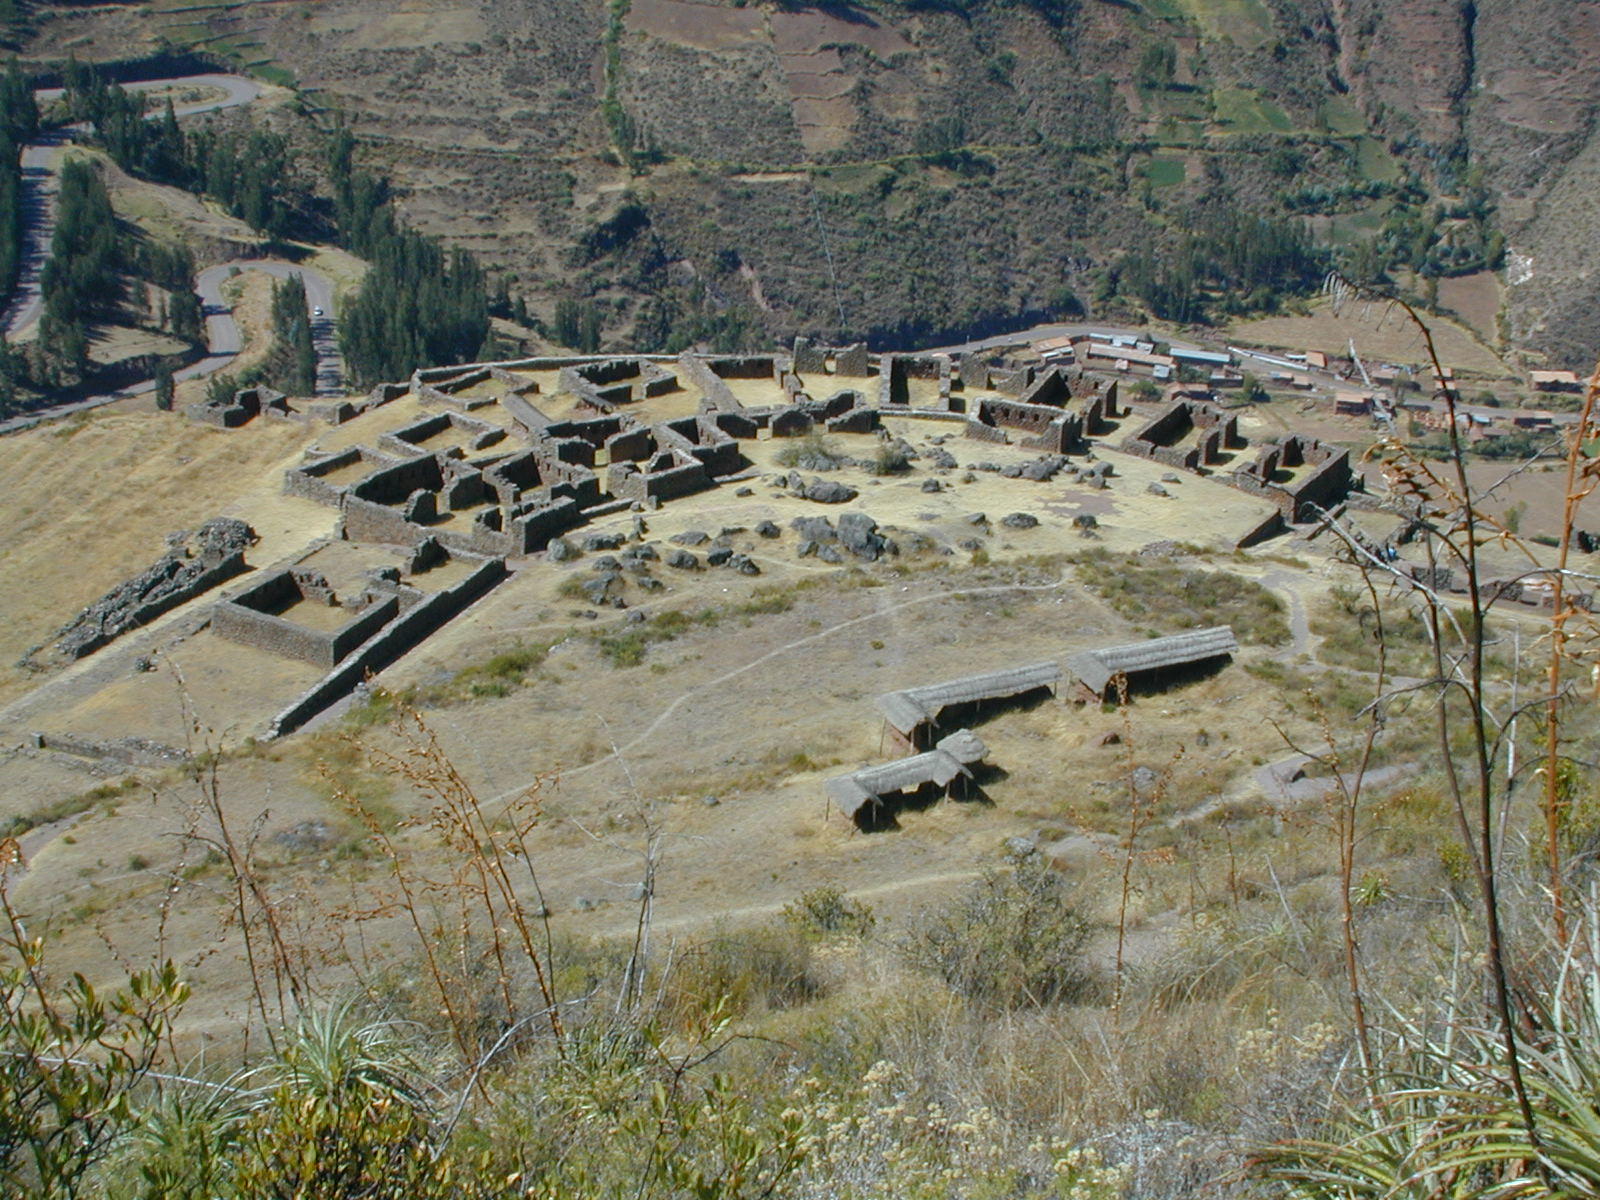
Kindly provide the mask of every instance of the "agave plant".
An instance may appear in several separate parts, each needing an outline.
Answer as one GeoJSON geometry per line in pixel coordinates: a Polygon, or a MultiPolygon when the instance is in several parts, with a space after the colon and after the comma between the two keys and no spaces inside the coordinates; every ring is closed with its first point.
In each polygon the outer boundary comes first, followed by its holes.
{"type": "Polygon", "coordinates": [[[1524,1001],[1528,1035],[1518,1052],[1533,1117],[1530,1125],[1511,1086],[1501,1033],[1489,1023],[1453,1012],[1431,1025],[1390,1011],[1384,1019],[1371,1102],[1351,1107],[1336,1124],[1338,1138],[1284,1142],[1264,1149],[1254,1161],[1259,1175],[1286,1185],[1291,1196],[1322,1200],[1380,1197],[1404,1200],[1512,1200],[1523,1197],[1600,1197],[1600,919],[1587,918],[1583,937],[1568,944],[1541,998],[1524,1001]]]}

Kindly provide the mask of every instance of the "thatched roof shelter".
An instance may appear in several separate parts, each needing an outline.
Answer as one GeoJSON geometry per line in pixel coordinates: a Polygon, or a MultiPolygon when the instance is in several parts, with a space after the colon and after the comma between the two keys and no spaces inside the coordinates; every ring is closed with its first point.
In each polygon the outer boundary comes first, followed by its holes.
{"type": "Polygon", "coordinates": [[[945,709],[956,706],[1020,696],[1039,689],[1054,687],[1061,679],[1061,668],[1053,661],[1030,665],[887,693],[876,698],[875,704],[892,727],[909,739],[923,725],[937,726],[945,709]]]}
{"type": "Polygon", "coordinates": [[[1230,656],[1238,651],[1238,643],[1230,626],[1218,626],[1135,643],[1081,652],[1068,658],[1068,668],[1088,690],[1103,697],[1107,694],[1117,676],[1124,676],[1131,685],[1140,681],[1140,677],[1202,664],[1230,656]]]}
{"type": "Polygon", "coordinates": [[[831,801],[846,817],[855,818],[863,808],[879,805],[886,797],[916,794],[928,786],[947,791],[955,780],[971,778],[970,765],[983,761],[988,749],[971,730],[960,730],[939,741],[935,749],[888,763],[867,767],[829,781],[826,786],[831,801]]]}

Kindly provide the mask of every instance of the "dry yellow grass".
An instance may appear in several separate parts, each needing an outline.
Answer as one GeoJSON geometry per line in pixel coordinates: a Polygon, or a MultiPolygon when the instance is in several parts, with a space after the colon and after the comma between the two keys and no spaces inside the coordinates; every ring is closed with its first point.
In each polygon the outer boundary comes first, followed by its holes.
{"type": "Polygon", "coordinates": [[[123,414],[48,426],[0,439],[0,476],[16,482],[13,498],[0,512],[0,697],[15,695],[28,679],[12,666],[16,658],[117,582],[144,568],[164,551],[164,535],[233,510],[246,491],[258,488],[310,441],[310,431],[295,424],[260,423],[242,435],[201,428],[173,414],[123,414]]]}
{"type": "MultiPolygon", "coordinates": [[[[1403,364],[1422,364],[1426,359],[1426,349],[1416,330],[1397,311],[1386,305],[1348,305],[1336,316],[1328,303],[1317,304],[1309,316],[1278,316],[1243,322],[1231,328],[1229,336],[1245,344],[1296,350],[1322,350],[1332,354],[1343,354],[1350,339],[1354,339],[1357,351],[1368,364],[1385,361],[1403,364]]],[[[1514,374],[1507,364],[1464,326],[1443,317],[1433,317],[1429,320],[1442,362],[1458,371],[1493,378],[1510,378],[1514,374]]]]}

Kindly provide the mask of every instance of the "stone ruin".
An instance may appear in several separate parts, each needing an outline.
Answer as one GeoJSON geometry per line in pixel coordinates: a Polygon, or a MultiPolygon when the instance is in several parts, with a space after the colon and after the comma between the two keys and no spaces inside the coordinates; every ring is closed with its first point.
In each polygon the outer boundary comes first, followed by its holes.
{"type": "Polygon", "coordinates": [[[365,398],[290,403],[289,397],[265,385],[256,385],[236,390],[231,397],[205,400],[186,406],[183,412],[187,418],[199,423],[227,429],[238,428],[261,416],[277,419],[305,422],[314,420],[339,425],[363,413],[388,402],[410,389],[405,385],[380,384],[365,398]]]}
{"type": "Polygon", "coordinates": [[[1124,453],[1157,461],[1171,467],[1202,473],[1208,468],[1226,464],[1231,458],[1232,452],[1244,448],[1245,442],[1238,432],[1236,416],[1210,403],[1188,399],[1180,399],[1171,404],[1125,440],[1119,448],[1124,453]]]}
{"type": "Polygon", "coordinates": [[[95,651],[125,632],[141,626],[245,570],[245,550],[257,540],[249,524],[233,518],[213,518],[193,532],[169,535],[169,551],[143,572],[113,589],[88,607],[56,634],[50,655],[61,661],[75,660],[95,651]]]}
{"type": "Polygon", "coordinates": [[[1357,483],[1350,466],[1348,451],[1297,433],[1264,447],[1254,462],[1234,472],[1230,481],[1236,487],[1269,500],[1277,506],[1285,522],[1291,523],[1316,519],[1318,512],[1332,509],[1345,500],[1357,483]]]}

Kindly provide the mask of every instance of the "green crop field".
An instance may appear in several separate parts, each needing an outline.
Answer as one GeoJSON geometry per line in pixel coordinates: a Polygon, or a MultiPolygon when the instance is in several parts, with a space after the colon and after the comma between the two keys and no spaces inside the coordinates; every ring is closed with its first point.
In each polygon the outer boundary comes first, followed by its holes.
{"type": "Polygon", "coordinates": [[[1230,88],[1218,90],[1215,95],[1217,123],[1230,133],[1253,134],[1293,132],[1294,126],[1288,115],[1280,106],[1253,91],[1245,89],[1230,88]]]}
{"type": "Polygon", "coordinates": [[[1362,137],[1357,144],[1357,167],[1363,177],[1382,182],[1397,182],[1401,177],[1401,168],[1379,138],[1362,137]]]}
{"type": "Polygon", "coordinates": [[[1186,168],[1183,160],[1168,158],[1153,158],[1141,168],[1141,173],[1155,187],[1169,187],[1181,184],[1186,176],[1186,168]]]}

